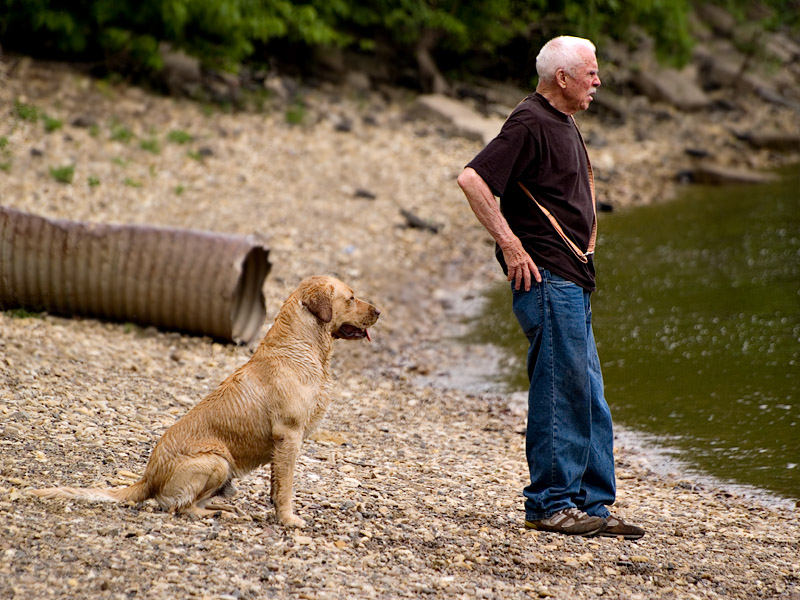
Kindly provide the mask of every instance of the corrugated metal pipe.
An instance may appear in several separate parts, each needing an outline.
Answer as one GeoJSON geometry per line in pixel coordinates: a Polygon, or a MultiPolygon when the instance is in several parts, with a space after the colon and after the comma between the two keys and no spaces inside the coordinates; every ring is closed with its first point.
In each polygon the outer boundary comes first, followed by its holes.
{"type": "Polygon", "coordinates": [[[68,316],[81,315],[177,330],[240,343],[249,343],[257,337],[266,315],[262,286],[271,268],[268,249],[251,238],[198,231],[141,226],[126,226],[53,220],[0,206],[0,310],[19,308],[68,316]]]}

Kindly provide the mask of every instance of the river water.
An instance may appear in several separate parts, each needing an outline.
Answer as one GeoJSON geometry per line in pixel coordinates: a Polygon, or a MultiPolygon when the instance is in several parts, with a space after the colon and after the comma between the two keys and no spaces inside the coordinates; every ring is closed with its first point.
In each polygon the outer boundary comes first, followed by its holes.
{"type": "MultiPolygon", "coordinates": [[[[800,168],[793,167],[776,184],[742,187],[687,187],[679,199],[653,206],[635,208],[600,215],[598,249],[596,260],[598,291],[592,298],[594,328],[606,383],[606,396],[616,421],[670,448],[688,467],[726,481],[757,487],[790,499],[800,499],[800,168]]],[[[511,382],[509,391],[527,389],[524,361],[526,343],[510,310],[510,293],[505,285],[488,292],[485,311],[474,323],[474,331],[491,331],[491,341],[504,347],[510,358],[498,381],[511,382]],[[498,315],[507,319],[498,326],[498,315]]]]}

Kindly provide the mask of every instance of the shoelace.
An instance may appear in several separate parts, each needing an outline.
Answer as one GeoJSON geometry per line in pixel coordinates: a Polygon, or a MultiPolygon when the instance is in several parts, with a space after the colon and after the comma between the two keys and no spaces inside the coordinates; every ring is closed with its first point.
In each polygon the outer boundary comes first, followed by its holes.
{"type": "Polygon", "coordinates": [[[559,523],[563,521],[567,518],[571,518],[578,522],[588,517],[583,511],[581,511],[575,507],[571,507],[564,510],[559,514],[564,515],[565,519],[559,519],[559,523]]]}

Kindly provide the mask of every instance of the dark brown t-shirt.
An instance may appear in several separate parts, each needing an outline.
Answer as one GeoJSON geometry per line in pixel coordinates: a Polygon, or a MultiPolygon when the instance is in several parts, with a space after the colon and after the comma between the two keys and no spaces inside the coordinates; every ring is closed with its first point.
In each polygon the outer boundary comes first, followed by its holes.
{"type": "MultiPolygon", "coordinates": [[[[563,277],[590,291],[595,290],[595,274],[592,255],[586,264],[578,260],[541,210],[521,189],[517,182],[522,182],[538,202],[552,213],[567,236],[583,250],[587,249],[595,216],[590,186],[586,153],[580,134],[571,117],[557,110],[541,94],[535,93],[525,98],[511,113],[499,134],[467,165],[476,171],[500,200],[501,211],[512,229],[537,265],[563,277]]],[[[508,271],[498,246],[495,251],[503,270],[508,271]]]]}

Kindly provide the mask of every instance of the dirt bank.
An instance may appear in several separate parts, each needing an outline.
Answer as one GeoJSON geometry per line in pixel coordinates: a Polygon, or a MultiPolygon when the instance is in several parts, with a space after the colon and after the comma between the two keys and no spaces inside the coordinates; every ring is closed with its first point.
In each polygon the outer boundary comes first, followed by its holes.
{"type": "MultiPolygon", "coordinates": [[[[455,185],[455,177],[480,145],[440,134],[435,123],[409,120],[404,102],[386,103],[385,96],[309,90],[304,125],[290,126],[282,109],[260,114],[227,114],[185,102],[151,96],[139,89],[103,85],[63,69],[29,63],[2,82],[2,132],[8,166],[0,172],[0,203],[46,216],[118,223],[143,223],[264,236],[275,264],[265,287],[269,316],[299,279],[314,273],[335,273],[384,310],[371,344],[338,342],[334,364],[336,402],[321,431],[306,443],[298,471],[296,499],[309,527],[293,532],[278,526],[268,501],[266,469],[240,481],[236,502],[248,519],[191,521],[161,513],[149,502],[141,507],[38,501],[23,494],[27,487],[58,483],[83,486],[123,484],[142,470],[153,444],[170,424],[249,356],[250,349],[131,325],[47,316],[0,315],[0,596],[33,598],[489,598],[800,598],[800,523],[796,511],[766,506],[683,478],[656,473],[634,447],[618,446],[619,514],[646,527],[649,535],[635,543],[603,539],[575,539],[523,531],[520,492],[525,480],[523,415],[512,400],[493,394],[446,390],[419,384],[418,375],[459,367],[460,353],[481,351],[444,343],[457,328],[461,303],[500,278],[488,239],[455,185]],[[62,123],[9,117],[15,99],[62,123]],[[439,233],[407,227],[401,208],[440,226],[439,233]],[[50,168],[74,165],[72,184],[56,182],[50,168]]],[[[670,195],[674,164],[667,129],[702,132],[703,120],[677,114],[670,126],[648,121],[613,128],[586,114],[580,124],[594,139],[598,165],[613,163],[615,176],[602,179],[599,194],[622,206],[670,195]],[[637,141],[636,127],[650,128],[653,136],[637,141]]]]}

